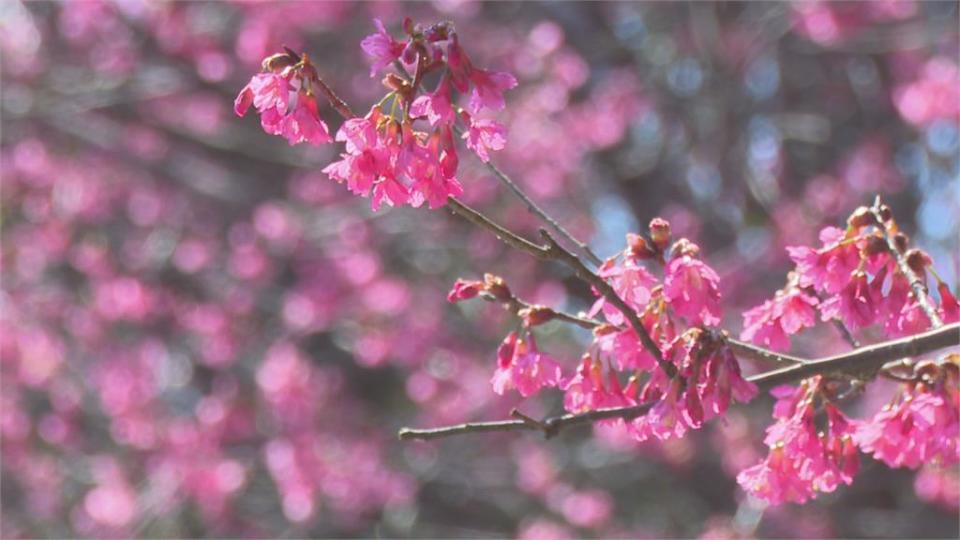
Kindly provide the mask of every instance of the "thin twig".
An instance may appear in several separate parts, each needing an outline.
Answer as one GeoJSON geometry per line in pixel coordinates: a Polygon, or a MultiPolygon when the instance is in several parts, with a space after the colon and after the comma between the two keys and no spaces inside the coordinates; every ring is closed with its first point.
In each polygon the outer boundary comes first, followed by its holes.
{"type": "Polygon", "coordinates": [[[629,420],[646,414],[655,403],[646,403],[627,407],[600,409],[578,414],[570,414],[548,417],[539,421],[534,420],[527,417],[522,419],[487,422],[473,422],[431,429],[420,429],[402,428],[398,433],[399,440],[429,440],[470,433],[497,431],[514,431],[518,430],[535,431],[542,431],[547,438],[553,437],[562,429],[576,425],[587,424],[602,420],[617,419],[629,420]]]}
{"type": "Polygon", "coordinates": [[[888,221],[884,221],[881,209],[881,201],[878,195],[874,204],[870,209],[883,233],[884,238],[891,253],[894,257],[900,270],[908,281],[915,299],[928,318],[934,328],[939,328],[944,324],[936,310],[930,302],[925,286],[920,278],[910,267],[904,255],[899,249],[894,238],[895,234],[891,228],[892,218],[888,221]]]}
{"type": "Polygon", "coordinates": [[[499,239],[511,247],[521,250],[541,259],[548,258],[547,250],[543,247],[533,243],[494,222],[483,214],[453,197],[449,197],[447,206],[451,212],[465,219],[475,225],[493,232],[499,239]]]}
{"type": "MultiPolygon", "coordinates": [[[[604,262],[593,252],[587,244],[579,240],[551,216],[541,208],[507,175],[490,161],[485,161],[485,166],[493,173],[495,177],[526,205],[527,210],[537,216],[559,235],[577,247],[593,265],[599,266],[604,262]]],[[[458,135],[462,135],[462,130],[458,127],[454,128],[458,135]]]]}
{"type": "Polygon", "coordinates": [[[355,114],[345,101],[344,101],[318,76],[313,81],[317,83],[320,92],[329,102],[334,109],[346,120],[348,120],[355,117],[355,114]]]}
{"type": "Polygon", "coordinates": [[[777,362],[777,363],[800,364],[806,363],[808,360],[762,348],[746,342],[727,337],[725,340],[732,350],[739,356],[747,357],[756,360],[777,362]]]}
{"type": "MultiPolygon", "coordinates": [[[[960,346],[960,323],[955,323],[925,333],[861,348],[853,351],[823,359],[806,361],[790,367],[764,373],[746,378],[764,391],[781,384],[791,383],[816,375],[834,373],[856,373],[873,370],[892,360],[910,356],[917,356],[950,347],[960,346]]],[[[404,428],[399,431],[399,439],[404,440],[429,440],[468,433],[517,430],[542,430],[548,438],[565,427],[613,418],[632,419],[644,414],[656,403],[646,403],[633,406],[603,409],[578,414],[569,414],[547,418],[540,421],[516,420],[468,423],[432,429],[418,429],[404,428]]]]}
{"type": "Polygon", "coordinates": [[[489,160],[486,164],[487,168],[497,177],[500,182],[506,186],[519,198],[524,202],[530,212],[538,216],[552,228],[557,233],[576,246],[594,265],[598,266],[603,263],[602,259],[594,253],[588,245],[575,237],[558,222],[543,210],[528,196],[504,173],[489,160]]]}

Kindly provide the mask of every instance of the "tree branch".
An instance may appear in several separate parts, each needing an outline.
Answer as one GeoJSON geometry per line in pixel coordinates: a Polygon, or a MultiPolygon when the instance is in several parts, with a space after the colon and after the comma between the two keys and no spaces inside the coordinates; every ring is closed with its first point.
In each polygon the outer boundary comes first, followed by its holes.
{"type": "Polygon", "coordinates": [[[884,220],[881,208],[881,201],[878,195],[875,202],[870,210],[883,233],[884,238],[891,253],[894,257],[900,270],[909,282],[914,297],[934,328],[939,328],[944,324],[936,310],[930,302],[925,286],[919,277],[910,267],[904,255],[899,249],[895,240],[895,232],[892,228],[895,224],[892,219],[884,220]]]}
{"type": "MultiPolygon", "coordinates": [[[[793,366],[760,374],[747,378],[764,391],[779,385],[798,381],[812,376],[834,373],[848,374],[876,370],[888,362],[909,356],[917,356],[947,348],[960,346],[960,323],[955,323],[921,334],[865,347],[849,352],[818,360],[803,361],[793,366]]],[[[655,403],[645,403],[634,406],[602,409],[579,414],[569,414],[551,417],[538,421],[526,417],[516,420],[468,423],[432,429],[419,429],[403,428],[398,433],[400,440],[429,440],[468,433],[518,430],[541,431],[550,438],[563,428],[602,420],[618,418],[627,420],[646,414],[655,403]]]]}
{"type": "Polygon", "coordinates": [[[511,247],[521,250],[541,259],[548,259],[547,250],[543,247],[533,243],[494,222],[488,217],[457,199],[453,197],[448,197],[447,206],[451,212],[465,219],[475,225],[493,232],[499,239],[511,247]]]}

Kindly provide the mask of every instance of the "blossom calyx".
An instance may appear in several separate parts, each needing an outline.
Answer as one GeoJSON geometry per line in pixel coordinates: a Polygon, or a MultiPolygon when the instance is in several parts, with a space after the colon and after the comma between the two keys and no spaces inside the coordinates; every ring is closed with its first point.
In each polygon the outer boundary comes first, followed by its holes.
{"type": "Polygon", "coordinates": [[[300,60],[300,58],[290,52],[282,52],[264,58],[261,64],[263,72],[281,72],[286,68],[297,64],[300,60]]]}
{"type": "Polygon", "coordinates": [[[518,314],[521,318],[525,326],[531,327],[543,324],[550,321],[556,317],[556,312],[552,309],[546,306],[540,305],[531,305],[533,306],[526,307],[518,311],[518,314]]]}
{"type": "Polygon", "coordinates": [[[656,257],[656,249],[649,244],[644,237],[633,233],[627,233],[626,237],[627,247],[626,253],[630,256],[640,259],[650,259],[656,257]]]}
{"type": "Polygon", "coordinates": [[[484,290],[499,301],[510,301],[513,297],[512,293],[509,288],[501,277],[488,273],[484,275],[484,290]]]}

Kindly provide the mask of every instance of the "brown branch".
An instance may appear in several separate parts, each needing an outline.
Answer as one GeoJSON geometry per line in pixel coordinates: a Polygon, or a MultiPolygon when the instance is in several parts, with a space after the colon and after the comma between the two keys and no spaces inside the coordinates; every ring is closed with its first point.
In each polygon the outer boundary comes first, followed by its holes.
{"type": "Polygon", "coordinates": [[[323,95],[334,109],[346,120],[348,120],[355,117],[355,115],[350,107],[318,76],[312,80],[316,82],[319,88],[319,93],[323,95]]]}
{"type": "MultiPolygon", "coordinates": [[[[558,222],[537,205],[518,185],[490,161],[486,161],[485,165],[503,185],[504,185],[517,197],[526,205],[528,211],[536,215],[558,234],[577,247],[587,258],[591,263],[597,266],[601,265],[603,261],[586,244],[575,237],[558,222]]],[[[460,134],[461,130],[457,127],[457,133],[460,134]]]]}
{"type": "Polygon", "coordinates": [[[603,409],[599,409],[578,414],[568,414],[549,417],[538,421],[514,410],[512,414],[520,419],[486,422],[473,422],[431,429],[420,429],[402,428],[398,433],[399,440],[430,440],[469,433],[474,433],[496,431],[515,431],[519,430],[534,431],[541,431],[548,438],[555,436],[562,429],[576,425],[587,424],[602,420],[615,419],[622,419],[627,420],[644,415],[656,403],[646,403],[633,406],[603,409]]]}
{"type": "Polygon", "coordinates": [[[499,239],[509,246],[528,253],[540,259],[548,259],[547,249],[531,242],[496,223],[483,214],[454,197],[448,197],[447,206],[451,212],[465,219],[475,225],[493,232],[499,239]]]}
{"type": "Polygon", "coordinates": [[[731,349],[739,356],[750,358],[756,360],[777,362],[778,363],[801,364],[807,363],[807,360],[797,357],[777,352],[767,349],[742,341],[727,337],[725,340],[731,349]]]}
{"type": "Polygon", "coordinates": [[[895,240],[894,223],[892,218],[884,221],[881,201],[878,195],[870,211],[881,229],[889,250],[894,257],[900,270],[908,281],[916,300],[934,328],[942,327],[944,323],[930,301],[925,286],[920,278],[910,267],[904,255],[899,249],[895,240]]]}
{"type": "Polygon", "coordinates": [[[946,348],[960,346],[960,323],[956,323],[916,335],[864,347],[845,353],[822,359],[809,361],[804,363],[757,375],[748,379],[756,384],[762,389],[768,389],[778,385],[793,382],[816,375],[836,373],[841,374],[854,374],[876,370],[889,361],[907,357],[920,355],[946,348]]]}
{"type": "MultiPolygon", "coordinates": [[[[816,375],[836,373],[845,374],[875,370],[890,361],[909,356],[917,356],[946,348],[960,346],[960,322],[921,334],[865,347],[846,353],[818,360],[805,361],[793,366],[756,375],[746,378],[764,391],[778,385],[794,382],[816,375]]],[[[645,414],[655,403],[645,403],[627,407],[600,409],[579,414],[569,414],[551,417],[538,421],[527,417],[516,420],[468,423],[432,429],[418,429],[404,428],[399,431],[399,439],[404,440],[429,440],[468,433],[517,430],[542,431],[549,438],[565,427],[614,418],[631,419],[645,414]]]]}

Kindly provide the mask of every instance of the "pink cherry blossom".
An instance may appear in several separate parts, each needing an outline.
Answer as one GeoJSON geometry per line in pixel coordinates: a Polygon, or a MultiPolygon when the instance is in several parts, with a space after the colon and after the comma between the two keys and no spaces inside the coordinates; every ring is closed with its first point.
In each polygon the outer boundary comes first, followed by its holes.
{"type": "Polygon", "coordinates": [[[744,327],[739,338],[779,351],[787,351],[790,347],[789,336],[798,332],[803,328],[815,326],[816,322],[816,308],[819,299],[794,288],[778,291],[772,299],[743,313],[744,327]]]}
{"type": "Polygon", "coordinates": [[[575,374],[563,381],[560,386],[565,393],[564,398],[564,406],[567,411],[577,413],[603,408],[629,405],[635,403],[636,386],[634,380],[623,389],[616,377],[616,373],[612,370],[608,371],[607,381],[604,380],[603,363],[585,354],[575,374]]]}
{"type": "Polygon", "coordinates": [[[468,130],[461,136],[466,142],[467,147],[474,151],[483,162],[489,162],[490,158],[490,151],[502,150],[506,144],[505,127],[501,124],[495,121],[486,119],[471,119],[468,130]]]}
{"type": "Polygon", "coordinates": [[[375,76],[377,72],[390,64],[394,61],[399,59],[404,50],[405,46],[402,42],[396,41],[387,31],[384,25],[380,19],[374,19],[374,24],[377,28],[377,32],[366,37],[361,42],[361,48],[373,61],[370,72],[370,77],[375,76]]]}
{"type": "Polygon", "coordinates": [[[308,79],[300,75],[293,68],[287,68],[281,73],[270,72],[254,75],[250,82],[239,93],[234,103],[234,111],[239,116],[244,116],[252,104],[260,115],[261,125],[266,133],[284,136],[291,145],[306,142],[318,146],[332,141],[327,125],[320,117],[314,96],[308,93],[305,85],[310,84],[308,79]],[[295,77],[301,79],[296,82],[300,88],[296,91],[291,81],[295,77]],[[290,99],[294,100],[291,110],[290,99]]]}
{"type": "Polygon", "coordinates": [[[538,350],[532,334],[528,334],[525,339],[518,336],[516,332],[510,332],[498,349],[498,365],[491,382],[496,393],[501,395],[510,389],[515,389],[525,398],[538,392],[542,387],[556,387],[561,381],[561,370],[559,364],[538,350]]]}
{"type": "Polygon", "coordinates": [[[872,325],[877,315],[877,300],[874,296],[867,281],[867,276],[862,270],[853,274],[849,282],[843,289],[833,296],[824,300],[820,305],[822,320],[838,319],[852,331],[872,325]]]}
{"type": "Polygon", "coordinates": [[[804,287],[812,286],[818,291],[834,294],[840,292],[850,280],[850,276],[860,263],[860,252],[856,245],[852,243],[842,245],[838,244],[845,239],[846,234],[840,229],[833,227],[825,227],[820,234],[820,239],[824,247],[818,250],[804,246],[786,247],[789,255],[797,265],[797,272],[799,276],[799,286],[804,287]]]}
{"type": "Polygon", "coordinates": [[[234,104],[234,111],[239,116],[244,116],[252,104],[260,114],[267,110],[275,109],[279,115],[283,115],[286,111],[290,90],[288,79],[277,73],[261,73],[253,76],[249,83],[239,93],[234,104]]]}
{"type": "Polygon", "coordinates": [[[823,404],[827,414],[827,427],[820,433],[815,422],[815,401],[818,394],[819,378],[804,381],[796,390],[790,387],[777,387],[771,393],[778,398],[773,415],[776,422],[768,428],[764,442],[771,450],[764,461],[741,472],[736,479],[742,488],[756,497],[775,505],[785,502],[804,503],[821,493],[834,491],[840,483],[851,484],[859,466],[859,459],[853,439],[854,426],[830,401],[823,404]]]}
{"type": "Polygon", "coordinates": [[[677,314],[685,318],[693,324],[716,325],[720,322],[721,310],[720,305],[719,278],[714,270],[703,262],[688,255],[684,255],[670,261],[667,267],[664,282],[664,295],[677,314]]]}
{"type": "Polygon", "coordinates": [[[917,468],[925,463],[936,462],[948,465],[960,462],[957,440],[960,435],[960,393],[957,389],[956,365],[946,364],[941,369],[944,379],[932,388],[923,383],[904,389],[893,402],[886,405],[870,420],[860,423],[854,438],[863,450],[892,467],[917,468]]]}
{"type": "Polygon", "coordinates": [[[473,68],[468,76],[473,88],[469,103],[470,112],[476,114],[483,109],[498,111],[505,107],[503,92],[517,86],[517,79],[509,73],[483,70],[473,68]]]}
{"type": "Polygon", "coordinates": [[[287,138],[288,142],[292,145],[304,142],[319,146],[333,141],[327,126],[319,116],[316,102],[313,97],[299,94],[292,112],[286,116],[280,126],[280,134],[287,138]]]}
{"type": "Polygon", "coordinates": [[[410,108],[410,113],[413,118],[426,117],[431,126],[436,126],[439,124],[449,125],[456,121],[456,114],[451,103],[450,96],[450,87],[448,78],[444,77],[434,92],[423,95],[415,99],[410,108]]]}

